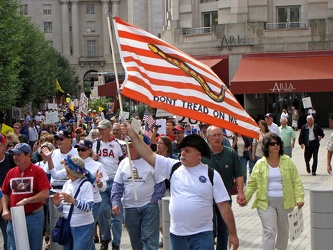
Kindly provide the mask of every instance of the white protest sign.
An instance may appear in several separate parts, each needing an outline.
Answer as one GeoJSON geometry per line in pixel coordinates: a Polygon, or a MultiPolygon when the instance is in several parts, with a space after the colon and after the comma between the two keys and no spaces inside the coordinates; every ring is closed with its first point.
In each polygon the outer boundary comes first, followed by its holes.
{"type": "Polygon", "coordinates": [[[305,108],[311,108],[312,106],[311,97],[305,97],[303,98],[302,99],[304,109],[305,108]]]}
{"type": "Polygon", "coordinates": [[[159,126],[160,126],[158,130],[158,133],[161,134],[166,134],[166,119],[157,119],[155,124],[159,126]]]}
{"type": "Polygon", "coordinates": [[[81,93],[80,99],[79,114],[84,113],[82,114],[87,115],[88,107],[88,99],[85,95],[84,93],[81,93]]]}
{"type": "Polygon", "coordinates": [[[50,112],[46,113],[46,124],[48,124],[55,123],[59,121],[58,112],[59,111],[52,111],[54,112],[50,112]]]}

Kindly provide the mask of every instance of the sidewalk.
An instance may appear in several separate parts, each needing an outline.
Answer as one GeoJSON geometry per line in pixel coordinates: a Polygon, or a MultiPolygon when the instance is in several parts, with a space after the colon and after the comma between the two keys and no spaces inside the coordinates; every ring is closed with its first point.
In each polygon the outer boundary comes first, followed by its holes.
{"type": "MultiPolygon", "coordinates": [[[[297,167],[302,179],[305,191],[305,204],[303,208],[304,230],[300,237],[289,245],[289,250],[311,250],[311,240],[310,217],[310,190],[313,188],[322,187],[326,189],[331,187],[333,190],[333,177],[327,174],[326,167],[326,147],[327,141],[333,130],[331,129],[324,129],[325,136],[321,142],[318,159],[318,167],[316,176],[309,175],[306,171],[303,155],[303,151],[298,144],[297,140],[295,148],[293,151],[293,160],[297,167]]],[[[250,203],[247,207],[239,207],[235,200],[236,197],[233,196],[233,210],[236,222],[238,235],[240,242],[239,250],[257,250],[262,249],[261,238],[262,229],[260,220],[256,210],[251,208],[254,197],[254,195],[250,203]]],[[[123,229],[122,239],[120,249],[127,250],[131,249],[130,241],[127,233],[125,227],[123,229]]],[[[0,238],[0,250],[2,247],[2,235],[0,238]]],[[[100,244],[96,244],[96,249],[100,250],[100,244]]],[[[299,131],[296,131],[296,135],[298,140],[299,131]]],[[[109,249],[111,249],[111,244],[109,244],[109,249]]]]}

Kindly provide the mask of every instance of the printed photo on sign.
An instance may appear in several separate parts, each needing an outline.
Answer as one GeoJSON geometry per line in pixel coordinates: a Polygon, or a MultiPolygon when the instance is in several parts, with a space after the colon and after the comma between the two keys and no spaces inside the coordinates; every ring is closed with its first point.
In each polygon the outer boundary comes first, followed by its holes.
{"type": "Polygon", "coordinates": [[[12,191],[13,194],[27,194],[32,193],[33,187],[33,177],[23,177],[19,178],[12,178],[10,182],[10,184],[12,191]]]}

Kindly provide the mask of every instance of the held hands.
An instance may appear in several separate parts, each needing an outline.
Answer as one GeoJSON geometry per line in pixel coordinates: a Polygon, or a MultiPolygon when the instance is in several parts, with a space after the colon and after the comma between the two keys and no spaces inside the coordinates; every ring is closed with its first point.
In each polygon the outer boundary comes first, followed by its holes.
{"type": "Polygon", "coordinates": [[[237,204],[238,202],[239,206],[244,207],[246,204],[246,199],[244,195],[245,194],[242,194],[238,193],[237,196],[237,204]]]}

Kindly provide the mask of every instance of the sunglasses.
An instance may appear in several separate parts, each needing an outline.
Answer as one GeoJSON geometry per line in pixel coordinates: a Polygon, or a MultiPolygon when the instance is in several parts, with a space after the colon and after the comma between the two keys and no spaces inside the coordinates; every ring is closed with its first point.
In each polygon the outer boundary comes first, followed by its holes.
{"type": "Polygon", "coordinates": [[[82,151],[80,152],[85,152],[89,149],[83,148],[77,148],[77,151],[79,152],[82,151]]]}
{"type": "Polygon", "coordinates": [[[174,130],[174,134],[181,134],[181,132],[175,132],[174,130]]]}
{"type": "Polygon", "coordinates": [[[278,142],[269,142],[268,145],[271,146],[276,146],[274,145],[280,146],[280,143],[278,142]]]}
{"type": "Polygon", "coordinates": [[[54,140],[59,141],[63,141],[65,139],[63,138],[59,138],[59,137],[54,140]]]}

